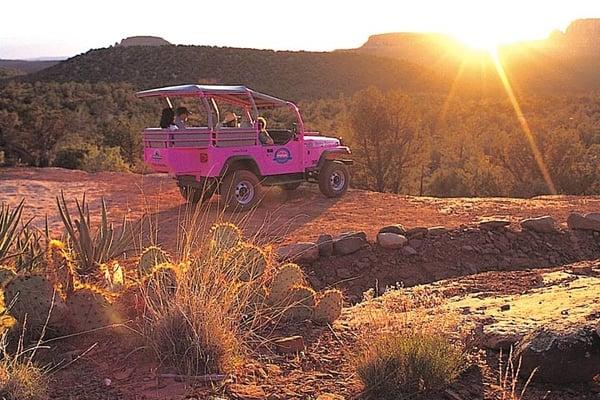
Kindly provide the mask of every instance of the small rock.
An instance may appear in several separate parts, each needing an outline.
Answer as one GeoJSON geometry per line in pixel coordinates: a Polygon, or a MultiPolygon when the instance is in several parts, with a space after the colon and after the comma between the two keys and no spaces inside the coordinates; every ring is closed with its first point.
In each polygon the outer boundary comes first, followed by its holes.
{"type": "Polygon", "coordinates": [[[473,246],[468,245],[464,245],[460,248],[464,251],[469,252],[474,252],[475,250],[473,246]]]}
{"type": "Polygon", "coordinates": [[[490,220],[485,220],[480,222],[479,224],[479,228],[485,230],[498,230],[506,227],[510,225],[510,221],[503,219],[488,219],[490,220]]]}
{"type": "Polygon", "coordinates": [[[266,395],[264,391],[260,386],[254,385],[235,384],[231,384],[227,387],[231,393],[238,398],[246,400],[262,400],[266,398],[266,395]]]}
{"type": "Polygon", "coordinates": [[[571,269],[572,273],[576,275],[584,275],[589,276],[595,274],[591,265],[575,265],[571,267],[571,269]]]}
{"type": "Polygon", "coordinates": [[[389,232],[385,232],[377,234],[377,242],[382,248],[389,249],[398,249],[404,246],[408,241],[406,237],[400,234],[393,233],[389,232]]]}
{"type": "Polygon", "coordinates": [[[532,380],[560,384],[583,382],[589,382],[600,373],[600,337],[597,327],[589,325],[572,327],[560,331],[545,327],[540,328],[523,338],[516,349],[515,360],[521,359],[521,376],[527,380],[536,367],[538,368],[533,376],[532,380]]]}
{"type": "Polygon", "coordinates": [[[575,230],[583,230],[600,231],[600,220],[595,219],[595,215],[592,215],[592,217],[588,217],[589,215],[584,216],[578,213],[572,212],[567,219],[567,223],[570,229],[575,230]]]}
{"type": "Polygon", "coordinates": [[[319,258],[319,250],[318,246],[314,243],[310,242],[299,242],[278,248],[276,252],[279,258],[283,260],[288,260],[307,263],[316,262],[319,258]]]}
{"type": "Polygon", "coordinates": [[[296,335],[275,340],[273,343],[276,351],[282,354],[297,353],[305,349],[305,345],[304,340],[302,336],[296,335]]]}
{"type": "Polygon", "coordinates": [[[365,240],[360,237],[354,236],[343,236],[334,240],[333,245],[334,250],[334,254],[339,255],[346,255],[351,254],[359,250],[367,244],[365,240]]]}
{"type": "Polygon", "coordinates": [[[420,238],[424,237],[427,233],[428,232],[428,228],[424,227],[415,227],[408,229],[406,232],[406,237],[411,238],[409,239],[416,238],[420,238]]]}
{"type": "Polygon", "coordinates": [[[510,304],[504,304],[500,306],[500,311],[506,311],[510,310],[511,307],[510,304]]]}
{"type": "Polygon", "coordinates": [[[551,233],[556,232],[556,223],[555,219],[550,216],[543,216],[541,217],[531,218],[525,219],[520,222],[522,229],[540,233],[551,233]]]}
{"type": "Polygon", "coordinates": [[[324,394],[320,394],[316,399],[317,400],[343,400],[345,399],[343,396],[329,393],[322,393],[324,394]]]}
{"type": "Polygon", "coordinates": [[[418,254],[418,253],[415,249],[410,246],[405,246],[402,250],[402,251],[405,255],[410,256],[418,254]]]}
{"type": "Polygon", "coordinates": [[[318,238],[316,243],[321,257],[328,257],[332,255],[333,253],[333,238],[331,235],[327,234],[323,234],[318,237],[318,238]]]}
{"type": "Polygon", "coordinates": [[[436,236],[441,235],[449,231],[448,230],[446,227],[440,226],[434,226],[436,227],[432,227],[428,228],[427,234],[431,236],[436,236]]]}
{"type": "Polygon", "coordinates": [[[383,233],[394,233],[400,235],[404,235],[406,234],[406,230],[404,226],[400,224],[396,224],[392,225],[386,226],[380,229],[378,233],[380,234],[383,233]]]}

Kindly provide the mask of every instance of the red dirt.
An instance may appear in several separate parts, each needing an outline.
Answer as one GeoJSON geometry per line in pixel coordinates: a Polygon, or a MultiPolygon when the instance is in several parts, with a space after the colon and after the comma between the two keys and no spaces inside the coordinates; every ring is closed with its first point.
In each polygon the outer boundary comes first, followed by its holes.
{"type": "MultiPolygon", "coordinates": [[[[273,242],[289,242],[315,239],[321,233],[337,234],[347,231],[364,230],[371,239],[382,225],[401,223],[408,227],[419,226],[438,226],[455,227],[474,224],[484,217],[499,216],[516,222],[522,218],[550,214],[563,224],[571,211],[587,212],[600,211],[600,196],[547,196],[531,199],[495,198],[454,198],[450,199],[404,196],[358,190],[351,190],[340,199],[327,199],[312,185],[304,185],[294,192],[285,192],[277,188],[267,188],[262,206],[250,214],[233,214],[220,212],[218,195],[208,205],[208,212],[202,216],[202,220],[208,222],[218,218],[230,219],[243,225],[250,236],[258,232],[264,239],[273,242]]],[[[91,210],[99,208],[100,197],[105,197],[112,217],[117,223],[125,213],[130,220],[136,220],[148,213],[160,227],[158,240],[168,246],[174,245],[179,221],[186,215],[186,207],[173,180],[165,176],[102,172],[93,174],[56,168],[0,168],[0,201],[15,205],[24,198],[29,216],[35,216],[39,225],[43,224],[44,215],[48,215],[51,229],[56,232],[62,232],[62,225],[56,210],[56,196],[63,190],[67,200],[72,201],[86,193],[91,210]]]]}

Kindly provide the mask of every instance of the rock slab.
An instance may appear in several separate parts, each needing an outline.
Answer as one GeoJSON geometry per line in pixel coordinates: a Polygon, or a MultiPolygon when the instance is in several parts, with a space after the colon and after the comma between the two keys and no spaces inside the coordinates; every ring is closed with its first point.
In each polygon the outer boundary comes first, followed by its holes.
{"type": "Polygon", "coordinates": [[[409,240],[403,235],[390,232],[385,232],[377,234],[377,242],[382,248],[389,249],[399,249],[403,247],[409,240]]]}
{"type": "Polygon", "coordinates": [[[569,215],[567,222],[570,229],[575,230],[587,230],[600,232],[600,219],[596,219],[596,213],[591,213],[584,216],[578,213],[574,212],[569,215]]]}
{"type": "Polygon", "coordinates": [[[550,216],[540,216],[542,217],[531,218],[525,219],[520,222],[522,229],[540,233],[552,233],[556,232],[556,223],[555,219],[550,216]]]}
{"type": "Polygon", "coordinates": [[[346,255],[351,254],[361,249],[367,242],[362,237],[354,236],[343,236],[333,241],[335,242],[333,243],[334,255],[346,255]]]}

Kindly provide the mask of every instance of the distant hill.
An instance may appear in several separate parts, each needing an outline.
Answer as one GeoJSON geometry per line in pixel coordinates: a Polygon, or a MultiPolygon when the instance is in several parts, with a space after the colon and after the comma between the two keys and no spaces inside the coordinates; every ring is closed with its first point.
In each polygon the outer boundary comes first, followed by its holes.
{"type": "Polygon", "coordinates": [[[9,70],[15,71],[15,74],[20,75],[36,72],[49,67],[55,65],[61,61],[55,59],[49,60],[14,60],[0,59],[0,69],[9,70]]]}
{"type": "Polygon", "coordinates": [[[328,52],[301,52],[198,46],[182,46],[166,45],[159,48],[146,46],[115,47],[92,50],[44,70],[21,78],[26,81],[127,82],[140,89],[166,85],[195,82],[204,83],[243,84],[258,90],[295,100],[337,97],[341,94],[351,94],[360,89],[372,85],[384,88],[402,89],[414,91],[433,91],[444,86],[437,76],[428,69],[408,62],[361,54],[328,52]]]}
{"type": "Polygon", "coordinates": [[[171,45],[171,43],[164,39],[160,37],[152,36],[135,36],[122,39],[120,43],[116,43],[115,46],[127,47],[136,46],[156,46],[171,45]]]}

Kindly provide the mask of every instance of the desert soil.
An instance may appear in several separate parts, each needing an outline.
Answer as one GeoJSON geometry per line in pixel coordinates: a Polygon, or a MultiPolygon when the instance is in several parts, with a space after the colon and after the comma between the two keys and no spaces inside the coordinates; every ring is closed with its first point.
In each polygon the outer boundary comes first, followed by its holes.
{"type": "MultiPolygon", "coordinates": [[[[600,212],[600,196],[547,196],[531,199],[492,198],[446,199],[394,195],[352,190],[340,199],[326,199],[315,187],[303,185],[292,193],[273,188],[267,190],[261,207],[248,214],[232,214],[220,211],[218,195],[214,197],[199,218],[204,227],[219,219],[230,220],[243,226],[246,234],[275,245],[316,239],[320,233],[338,234],[343,232],[363,230],[372,241],[380,227],[394,223],[409,226],[445,226],[449,228],[472,226],[485,217],[503,217],[515,222],[526,217],[552,215],[563,227],[569,212],[600,212]]],[[[99,210],[101,198],[105,199],[112,219],[117,223],[124,216],[134,222],[148,216],[158,243],[172,250],[177,246],[177,234],[183,221],[193,213],[186,207],[173,180],[165,176],[116,173],[89,173],[59,169],[10,168],[0,170],[0,202],[16,205],[24,198],[26,217],[35,217],[34,223],[42,227],[46,215],[53,234],[62,233],[62,223],[57,213],[56,196],[62,191],[74,210],[74,199],[81,199],[85,192],[92,212],[99,210]]],[[[255,356],[229,384],[213,399],[314,399],[325,393],[338,394],[349,400],[360,394],[360,385],[351,364],[365,324],[356,324],[356,320],[371,318],[369,302],[345,309],[343,316],[332,329],[313,326],[308,323],[276,332],[276,336],[299,334],[304,336],[308,349],[298,355],[278,355],[271,352],[269,346],[257,349],[255,356]]],[[[209,399],[210,388],[190,385],[170,379],[156,379],[156,373],[162,368],[149,360],[146,353],[134,343],[123,343],[121,337],[99,335],[92,337],[77,337],[58,343],[52,362],[63,361],[62,366],[54,374],[53,399],[205,399],[209,399]]],[[[443,293],[451,302],[467,301],[465,296],[482,292],[490,309],[518,295],[527,300],[522,307],[513,307],[514,313],[529,313],[529,303],[554,297],[560,281],[540,280],[540,274],[561,274],[570,267],[558,265],[548,270],[494,271],[432,283],[431,289],[443,293]]],[[[479,353],[479,358],[451,388],[428,398],[436,400],[505,399],[499,387],[498,352],[479,353]]],[[[587,385],[560,387],[533,385],[524,399],[600,399],[600,382],[587,385]]],[[[596,278],[588,282],[586,277],[577,281],[598,288],[597,271],[596,278]]]]}

